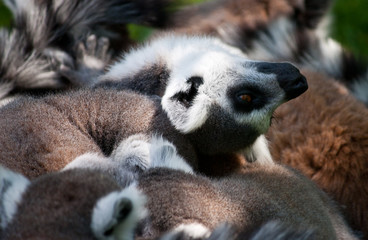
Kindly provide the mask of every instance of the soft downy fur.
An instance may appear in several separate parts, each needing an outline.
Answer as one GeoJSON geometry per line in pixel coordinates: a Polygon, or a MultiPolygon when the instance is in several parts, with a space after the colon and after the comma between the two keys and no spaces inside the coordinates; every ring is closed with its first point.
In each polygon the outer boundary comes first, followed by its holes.
{"type": "Polygon", "coordinates": [[[189,34],[207,34],[219,37],[223,41],[240,49],[253,59],[273,61],[289,61],[301,67],[321,72],[336,79],[346,85],[356,98],[368,105],[368,69],[366,63],[356,58],[347,50],[329,36],[329,26],[330,18],[328,13],[333,1],[329,0],[322,1],[316,0],[268,0],[264,1],[250,0],[216,0],[205,2],[201,4],[187,7],[179,10],[167,22],[166,29],[189,34]]]}
{"type": "Polygon", "coordinates": [[[49,1],[39,0],[6,0],[5,3],[13,13],[14,19],[12,30],[1,29],[0,34],[0,99],[10,95],[26,92],[39,93],[44,91],[57,90],[88,85],[92,83],[96,76],[102,73],[106,65],[123,50],[131,46],[133,42],[129,37],[126,27],[127,23],[132,23],[148,25],[161,25],[165,18],[165,11],[166,1],[154,0],[131,1],[127,0],[111,0],[107,1],[93,0],[62,1],[58,0],[49,1]],[[87,46],[80,46],[84,42],[87,46]]]}

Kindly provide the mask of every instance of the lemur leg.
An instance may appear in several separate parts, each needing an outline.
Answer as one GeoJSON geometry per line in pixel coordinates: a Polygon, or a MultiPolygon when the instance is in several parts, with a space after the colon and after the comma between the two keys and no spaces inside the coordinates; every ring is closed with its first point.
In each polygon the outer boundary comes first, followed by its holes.
{"type": "Polygon", "coordinates": [[[76,168],[86,168],[99,170],[105,172],[114,177],[118,184],[122,187],[126,187],[136,180],[136,176],[132,172],[122,167],[116,162],[112,161],[112,159],[104,156],[98,153],[87,153],[77,157],[63,168],[63,171],[76,168]]]}
{"type": "Polygon", "coordinates": [[[129,137],[120,142],[117,148],[116,147],[110,156],[113,162],[117,163],[120,167],[138,174],[144,171],[150,167],[151,163],[149,151],[150,151],[150,137],[146,135],[142,134],[137,134],[129,137]]]}
{"type": "Polygon", "coordinates": [[[151,141],[150,151],[151,167],[162,167],[174,169],[183,171],[189,173],[193,173],[193,169],[177,152],[176,147],[172,143],[161,137],[154,136],[151,141]]]}
{"type": "Polygon", "coordinates": [[[120,186],[125,187],[129,185],[137,179],[139,174],[147,169],[150,165],[150,138],[143,134],[135,134],[120,142],[117,148],[113,151],[109,157],[106,157],[98,153],[86,153],[76,158],[62,170],[67,170],[73,168],[88,168],[97,169],[106,172],[115,178],[120,185],[120,186]]]}

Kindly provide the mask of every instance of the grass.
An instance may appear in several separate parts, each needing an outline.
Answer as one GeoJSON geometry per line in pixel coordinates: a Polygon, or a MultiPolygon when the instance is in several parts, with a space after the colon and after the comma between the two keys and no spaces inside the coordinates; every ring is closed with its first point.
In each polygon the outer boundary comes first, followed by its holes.
{"type": "Polygon", "coordinates": [[[368,8],[368,0],[337,0],[333,8],[334,24],[332,30],[332,36],[344,46],[351,50],[357,55],[368,60],[368,19],[366,15],[368,8]]]}

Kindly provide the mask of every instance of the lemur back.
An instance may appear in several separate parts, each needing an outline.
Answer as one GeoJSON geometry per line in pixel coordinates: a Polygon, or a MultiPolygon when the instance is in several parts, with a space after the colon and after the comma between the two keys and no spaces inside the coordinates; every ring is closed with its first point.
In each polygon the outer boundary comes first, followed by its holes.
{"type": "MultiPolygon", "coordinates": [[[[244,231],[250,231],[254,230],[270,221],[278,221],[295,230],[305,231],[309,230],[313,232],[312,239],[357,239],[345,222],[334,202],[310,180],[295,170],[278,164],[272,164],[261,166],[250,165],[240,173],[221,178],[211,178],[193,174],[187,171],[170,168],[164,164],[158,164],[154,161],[169,162],[166,155],[162,154],[153,158],[153,167],[141,175],[138,179],[139,187],[146,195],[148,200],[147,205],[149,212],[148,220],[141,227],[143,239],[158,235],[165,231],[182,232],[193,238],[197,237],[206,239],[212,231],[222,223],[227,223],[235,227],[237,233],[244,231]]],[[[179,159],[172,157],[172,162],[179,159]]]]}
{"type": "Polygon", "coordinates": [[[91,91],[87,90],[74,91],[69,93],[56,95],[38,99],[30,97],[20,99],[4,107],[0,110],[2,118],[0,120],[0,163],[11,169],[22,173],[29,177],[35,177],[48,172],[60,170],[77,157],[86,153],[95,153],[108,156],[119,145],[120,141],[132,135],[142,133],[148,135],[161,134],[177,144],[181,155],[195,162],[196,156],[192,147],[171,125],[166,115],[162,110],[157,99],[129,92],[121,91],[120,92],[100,89],[91,91]]]}

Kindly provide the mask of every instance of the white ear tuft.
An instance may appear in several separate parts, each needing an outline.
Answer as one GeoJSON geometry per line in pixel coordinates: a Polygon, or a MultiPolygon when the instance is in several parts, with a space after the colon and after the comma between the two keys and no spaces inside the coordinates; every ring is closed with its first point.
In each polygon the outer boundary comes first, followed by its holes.
{"type": "Polygon", "coordinates": [[[12,219],[17,210],[19,204],[22,198],[22,195],[25,191],[29,185],[30,181],[22,175],[14,172],[0,165],[0,225],[1,229],[5,229],[8,224],[12,219]]]}
{"type": "Polygon", "coordinates": [[[96,237],[100,239],[133,240],[134,236],[134,231],[138,221],[142,219],[147,215],[147,211],[145,207],[146,199],[145,195],[138,190],[135,184],[133,184],[119,192],[113,192],[102,198],[98,201],[93,210],[91,227],[96,237]]]}

